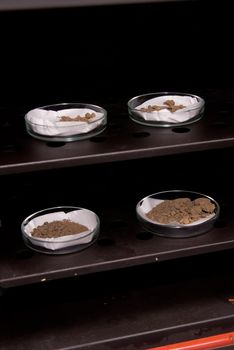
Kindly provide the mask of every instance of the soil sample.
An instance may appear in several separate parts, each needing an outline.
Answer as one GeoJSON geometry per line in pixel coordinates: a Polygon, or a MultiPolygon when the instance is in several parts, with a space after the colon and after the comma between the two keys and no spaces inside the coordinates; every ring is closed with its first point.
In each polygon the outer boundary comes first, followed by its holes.
{"type": "Polygon", "coordinates": [[[88,230],[88,228],[87,227],[76,222],[71,221],[66,219],[63,220],[59,220],[50,222],[46,222],[34,228],[31,234],[33,237],[44,238],[57,238],[59,237],[77,234],[88,230]]]}
{"type": "Polygon", "coordinates": [[[215,205],[207,198],[201,197],[203,198],[198,198],[192,201],[191,199],[187,198],[179,198],[172,200],[165,200],[156,206],[146,214],[147,218],[162,224],[169,224],[175,222],[181,224],[190,224],[200,219],[205,218],[209,215],[215,212],[215,205]]]}

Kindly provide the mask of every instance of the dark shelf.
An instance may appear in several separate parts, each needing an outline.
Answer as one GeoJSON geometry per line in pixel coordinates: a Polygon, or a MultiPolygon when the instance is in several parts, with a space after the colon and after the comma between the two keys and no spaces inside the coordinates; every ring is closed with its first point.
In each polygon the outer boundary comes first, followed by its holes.
{"type": "Polygon", "coordinates": [[[234,146],[234,112],[230,106],[232,91],[223,92],[220,97],[220,91],[215,90],[205,96],[207,104],[205,115],[200,121],[183,127],[167,128],[159,128],[147,127],[137,124],[130,120],[126,110],[125,101],[111,106],[109,111],[108,104],[106,107],[108,111],[108,125],[106,130],[100,135],[87,140],[68,143],[47,143],[43,141],[37,140],[26,134],[23,118],[24,117],[16,114],[10,123],[3,125],[1,129],[2,134],[0,152],[0,175],[61,168],[66,168],[84,165],[118,161],[162,156],[190,152],[224,148],[234,146]],[[212,100],[219,96],[219,100],[212,100]],[[227,98],[230,94],[230,100],[227,98]]]}
{"type": "Polygon", "coordinates": [[[0,249],[0,287],[10,287],[93,273],[153,263],[157,264],[166,260],[174,260],[182,257],[200,255],[209,252],[228,250],[234,248],[234,240],[233,195],[233,190],[230,184],[234,175],[229,167],[230,161],[233,157],[234,149],[228,149],[203,151],[153,158],[149,158],[102,164],[95,164],[87,166],[64,169],[30,173],[26,174],[14,174],[1,177],[1,231],[2,243],[0,249]],[[135,208],[138,201],[148,194],[171,188],[192,190],[209,195],[217,200],[221,209],[220,217],[215,227],[203,235],[187,239],[173,239],[159,237],[143,230],[136,219],[135,208]],[[93,210],[99,216],[101,224],[99,239],[94,245],[83,251],[62,256],[51,256],[35,252],[26,248],[21,237],[20,226],[25,217],[36,211],[59,205],[74,205],[93,210]]]}
{"type": "MultiPolygon", "coordinates": [[[[49,255],[38,253],[26,248],[21,237],[20,228],[20,219],[17,217],[4,225],[4,216],[3,219],[3,226],[1,234],[2,242],[0,249],[0,286],[5,287],[41,282],[68,277],[74,277],[87,274],[152,263],[156,264],[166,260],[172,260],[183,257],[197,255],[201,255],[208,252],[227,250],[234,248],[234,220],[232,211],[233,207],[231,203],[228,204],[221,201],[221,215],[216,227],[210,231],[202,235],[196,237],[181,239],[165,238],[157,236],[143,230],[137,222],[133,205],[128,204],[118,208],[119,204],[115,202],[108,208],[104,208],[94,209],[97,211],[101,221],[101,230],[98,241],[90,247],[80,252],[61,256],[49,255]]],[[[22,218],[23,213],[17,215],[22,218]]]]}
{"type": "MultiPolygon", "coordinates": [[[[179,1],[177,0],[148,0],[144,1],[140,0],[65,0],[42,0],[32,1],[22,0],[18,1],[12,0],[2,0],[0,4],[0,11],[19,10],[30,10],[35,9],[35,10],[51,8],[58,8],[62,7],[63,8],[70,7],[91,6],[109,5],[130,4],[144,3],[156,2],[154,3],[161,2],[168,2],[179,1]]],[[[187,0],[179,0],[182,1],[189,1],[187,0]]]]}
{"type": "Polygon", "coordinates": [[[168,344],[180,341],[205,337],[234,330],[234,307],[228,298],[233,298],[234,284],[232,271],[233,261],[233,254],[218,254],[203,256],[203,258],[183,260],[173,264],[173,272],[170,264],[165,263],[161,268],[155,265],[147,268],[141,267],[120,272],[103,273],[95,276],[84,276],[72,281],[68,279],[66,283],[59,281],[8,290],[3,294],[0,300],[1,308],[1,332],[0,348],[9,350],[14,349],[91,349],[146,349],[150,347],[168,344]]]}

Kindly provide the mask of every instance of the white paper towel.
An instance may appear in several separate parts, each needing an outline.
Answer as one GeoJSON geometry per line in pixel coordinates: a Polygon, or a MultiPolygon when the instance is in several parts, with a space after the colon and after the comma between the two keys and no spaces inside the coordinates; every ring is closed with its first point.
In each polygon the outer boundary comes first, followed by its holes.
{"type": "Polygon", "coordinates": [[[192,118],[198,114],[199,103],[196,97],[189,96],[171,95],[164,95],[150,99],[139,105],[135,109],[140,117],[141,116],[144,120],[153,121],[165,122],[174,123],[183,122],[188,120],[192,118]],[[163,110],[149,112],[141,111],[141,108],[147,108],[149,105],[166,106],[164,103],[168,100],[173,100],[175,103],[175,105],[182,105],[186,107],[178,110],[173,112],[167,109],[161,109],[163,110]]]}
{"type": "Polygon", "coordinates": [[[41,108],[37,108],[30,111],[26,114],[26,118],[34,132],[42,135],[53,136],[67,136],[79,134],[86,133],[98,127],[102,122],[103,114],[95,111],[91,109],[85,108],[67,109],[56,111],[50,110],[46,110],[41,108]],[[89,122],[83,121],[62,121],[60,120],[62,116],[68,116],[72,118],[76,117],[78,115],[84,117],[86,113],[95,113],[95,115],[89,122]]]}
{"type": "Polygon", "coordinates": [[[36,217],[27,223],[27,225],[23,228],[29,240],[34,244],[51,250],[55,250],[75,245],[89,243],[92,239],[96,231],[95,230],[98,224],[96,215],[92,211],[85,209],[79,209],[81,210],[76,210],[66,213],[62,211],[57,212],[43,215],[36,217]],[[33,237],[31,233],[34,229],[40,225],[42,225],[46,222],[58,221],[69,220],[83,225],[89,228],[87,230],[77,234],[64,236],[55,238],[47,238],[33,237]]]}

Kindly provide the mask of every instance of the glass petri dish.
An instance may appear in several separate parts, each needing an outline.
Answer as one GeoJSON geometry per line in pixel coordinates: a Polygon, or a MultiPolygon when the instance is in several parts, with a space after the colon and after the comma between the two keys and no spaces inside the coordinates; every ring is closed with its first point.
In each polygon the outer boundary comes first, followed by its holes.
{"type": "Polygon", "coordinates": [[[26,246],[38,252],[55,255],[76,252],[86,249],[96,241],[99,235],[100,221],[98,217],[94,212],[84,208],[69,206],[60,206],[56,207],[48,208],[33,213],[23,220],[21,227],[22,237],[26,246]],[[33,229],[36,228],[45,223],[49,223],[64,220],[69,220],[78,223],[87,227],[87,230],[76,234],[68,234],[57,237],[56,232],[56,228],[52,229],[54,234],[47,237],[36,237],[32,235],[33,229]]]}
{"type": "Polygon", "coordinates": [[[145,197],[138,202],[136,208],[136,212],[137,218],[143,228],[150,232],[160,236],[175,238],[187,238],[203,234],[207,232],[212,229],[215,223],[219,216],[220,212],[220,207],[218,203],[211,197],[201,193],[197,192],[181,190],[172,190],[168,191],[158,192],[145,197]],[[149,219],[146,214],[148,213],[159,204],[167,200],[184,199],[188,199],[192,201],[200,198],[204,198],[210,202],[215,210],[210,214],[205,217],[188,224],[182,224],[175,221],[170,223],[162,223],[155,220],[149,219]]]}
{"type": "Polygon", "coordinates": [[[205,103],[204,99],[196,95],[179,92],[159,92],[155,93],[152,93],[136,96],[129,100],[127,104],[130,118],[135,122],[146,126],[163,127],[170,127],[181,126],[193,123],[201,119],[204,115],[205,103]]]}
{"type": "Polygon", "coordinates": [[[98,135],[105,130],[107,122],[107,111],[103,108],[97,105],[82,103],[63,103],[59,104],[49,105],[33,109],[26,113],[25,118],[25,123],[28,134],[37,139],[49,142],[68,142],[82,140],[98,135]]]}

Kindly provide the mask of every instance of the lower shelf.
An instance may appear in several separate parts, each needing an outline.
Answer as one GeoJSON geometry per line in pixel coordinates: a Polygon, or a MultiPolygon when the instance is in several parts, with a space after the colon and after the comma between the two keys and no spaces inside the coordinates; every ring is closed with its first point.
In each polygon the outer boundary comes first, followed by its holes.
{"type": "Polygon", "coordinates": [[[5,290],[0,298],[1,310],[1,333],[0,348],[5,350],[32,349],[134,349],[140,350],[181,341],[205,337],[234,330],[234,304],[230,301],[234,296],[234,280],[232,271],[233,261],[233,252],[225,253],[208,254],[202,257],[181,259],[176,262],[164,262],[160,268],[154,265],[144,266],[84,276],[77,279],[69,279],[24,287],[18,287],[5,290]]]}
{"type": "MultiPolygon", "coordinates": [[[[2,207],[0,211],[2,221],[0,253],[0,287],[5,288],[77,276],[122,268],[132,267],[151,263],[158,264],[163,261],[204,254],[211,252],[227,250],[234,248],[234,224],[232,194],[229,184],[233,178],[233,173],[229,171],[224,172],[222,167],[213,171],[222,185],[214,191],[214,185],[210,180],[211,176],[210,163],[206,162],[207,154],[201,163],[201,154],[184,155],[164,159],[155,163],[153,159],[140,162],[114,164],[111,168],[105,166],[77,169],[66,172],[13,177],[7,180],[8,196],[6,200],[2,199],[2,207]],[[136,203],[147,194],[153,193],[158,190],[168,188],[168,181],[171,176],[170,167],[176,168],[177,163],[188,163],[188,169],[185,174],[181,169],[174,173],[174,188],[188,188],[203,193],[209,194],[219,202],[221,209],[220,219],[212,230],[202,235],[196,237],[175,239],[157,236],[143,230],[137,220],[135,210],[136,203]],[[98,214],[101,222],[99,239],[94,245],[80,252],[59,256],[51,256],[35,252],[27,248],[24,244],[21,236],[20,225],[23,219],[33,212],[45,208],[65,204],[78,205],[92,210],[98,214]],[[156,175],[160,186],[152,181],[145,181],[144,173],[149,171],[153,166],[165,169],[167,176],[163,174],[156,175]],[[194,172],[193,164],[197,164],[199,159],[204,172],[209,174],[201,184],[196,182],[193,176],[194,172]],[[86,188],[74,187],[78,177],[80,183],[90,182],[88,194],[86,188]],[[99,187],[93,179],[93,172],[99,180],[99,187]],[[119,180],[119,173],[124,174],[125,182],[119,180]],[[61,177],[66,185],[64,188],[59,187],[61,182],[61,177]],[[27,193],[27,201],[24,194],[27,193]],[[223,177],[219,176],[219,171],[223,177]]],[[[224,153],[211,153],[216,161],[225,160],[224,153]]],[[[234,154],[232,149],[230,156],[234,154]]],[[[0,184],[4,187],[4,181],[0,184]]]]}
{"type": "Polygon", "coordinates": [[[180,258],[188,256],[201,255],[205,253],[226,250],[234,248],[234,218],[231,210],[222,211],[222,217],[215,228],[209,232],[200,236],[183,239],[176,239],[160,237],[152,234],[141,229],[136,220],[134,212],[128,211],[123,208],[115,212],[109,213],[102,221],[101,232],[98,241],[90,247],[80,252],[59,256],[52,256],[35,252],[26,247],[23,242],[18,228],[1,232],[2,242],[0,249],[0,287],[11,287],[19,285],[42,282],[67,277],[74,277],[87,274],[152,263],[157,264],[163,261],[180,258]]]}

